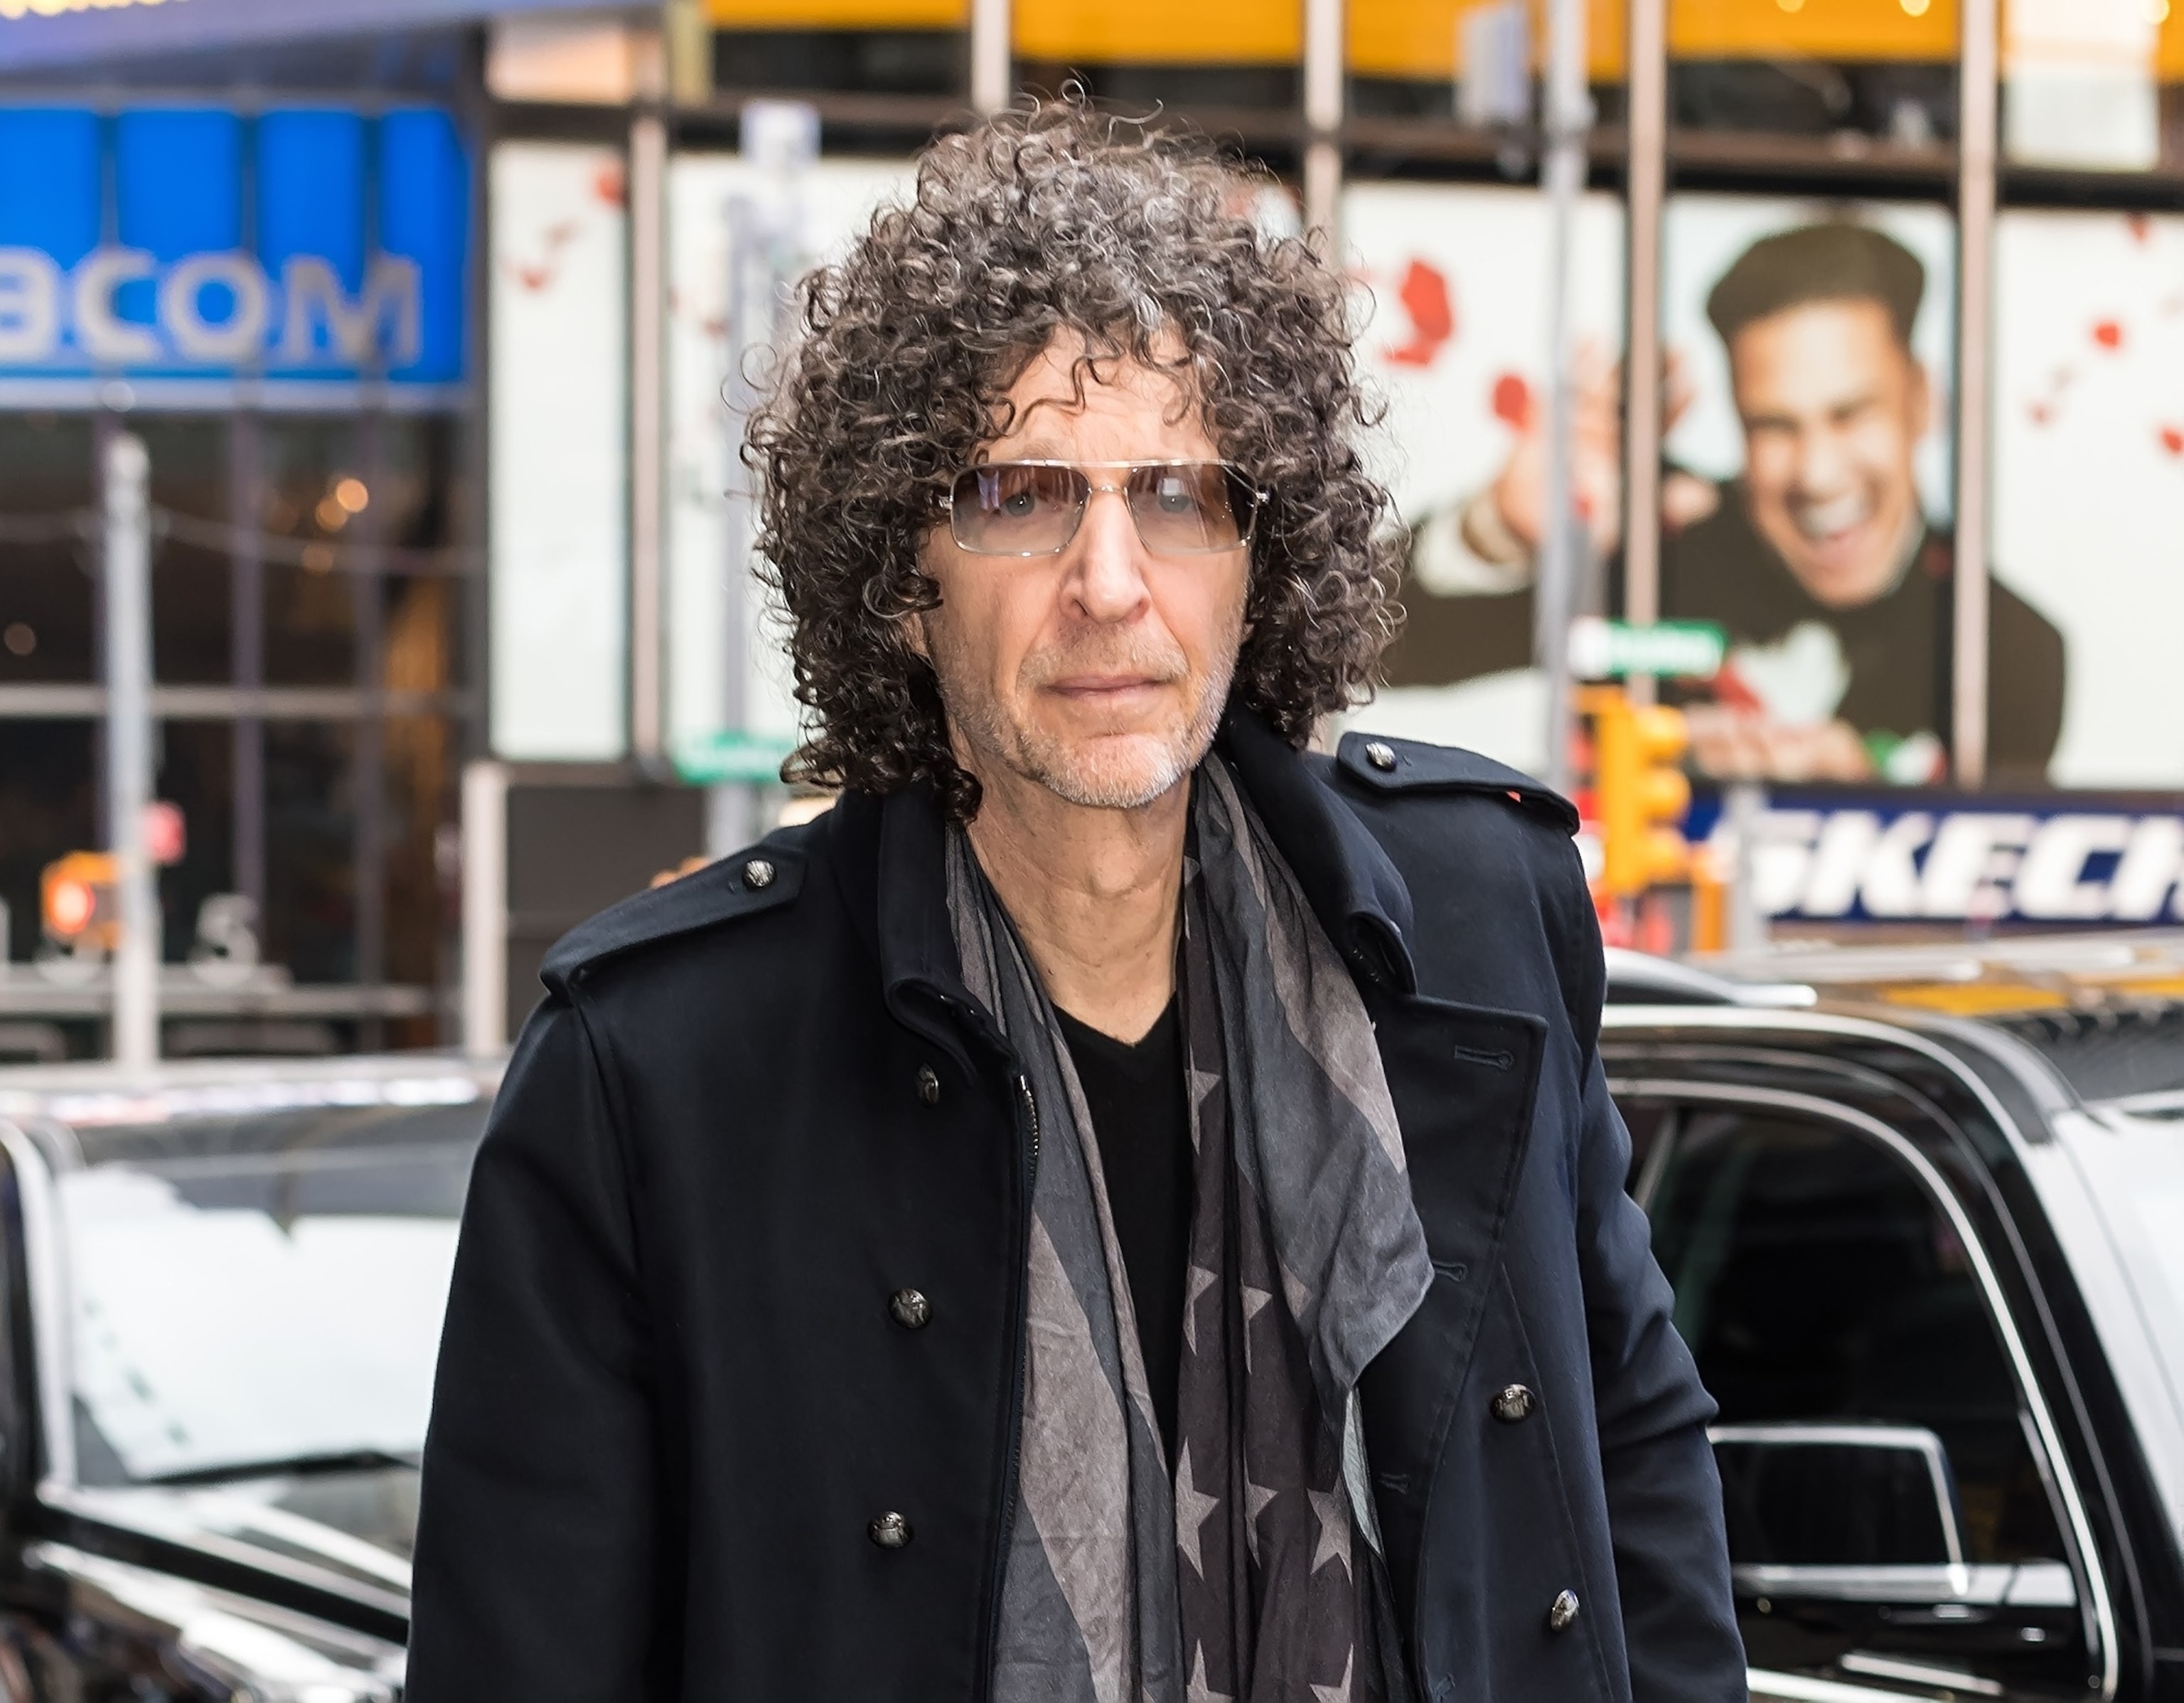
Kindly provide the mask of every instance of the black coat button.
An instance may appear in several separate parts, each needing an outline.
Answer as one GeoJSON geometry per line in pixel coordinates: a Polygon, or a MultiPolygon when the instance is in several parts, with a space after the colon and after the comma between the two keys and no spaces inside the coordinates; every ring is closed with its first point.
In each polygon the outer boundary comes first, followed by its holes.
{"type": "Polygon", "coordinates": [[[937,1072],[929,1065],[921,1065],[916,1075],[916,1090],[919,1098],[928,1106],[936,1106],[940,1099],[941,1086],[937,1072]]]}
{"type": "Polygon", "coordinates": [[[762,890],[771,885],[776,876],[775,868],[771,862],[761,858],[753,858],[746,862],[743,868],[742,877],[746,886],[753,891],[762,890]]]}
{"type": "Polygon", "coordinates": [[[889,1301],[889,1311],[895,1322],[907,1329],[914,1330],[922,1329],[928,1323],[931,1316],[931,1304],[923,1294],[913,1288],[905,1287],[894,1292],[889,1301]]]}
{"type": "Polygon", "coordinates": [[[1558,1633],[1567,1631],[1578,1619],[1580,1609],[1579,1600],[1574,1592],[1565,1589],[1557,1594],[1552,1604],[1547,1618],[1547,1624],[1551,1632],[1558,1633]]]}
{"type": "Polygon", "coordinates": [[[1531,1414],[1535,1405],[1535,1398],[1529,1388],[1513,1383],[1499,1391],[1491,1400],[1491,1410],[1495,1418],[1502,1422],[1512,1424],[1523,1421],[1531,1414]]]}
{"type": "Polygon", "coordinates": [[[1397,765],[1397,757],[1392,747],[1384,742],[1373,741],[1365,745],[1364,754],[1367,762],[1375,769],[1384,773],[1392,771],[1397,765]]]}
{"type": "Polygon", "coordinates": [[[874,1544],[883,1549],[900,1549],[909,1544],[912,1534],[910,1524],[901,1513],[888,1510],[869,1524],[868,1534],[874,1544]]]}

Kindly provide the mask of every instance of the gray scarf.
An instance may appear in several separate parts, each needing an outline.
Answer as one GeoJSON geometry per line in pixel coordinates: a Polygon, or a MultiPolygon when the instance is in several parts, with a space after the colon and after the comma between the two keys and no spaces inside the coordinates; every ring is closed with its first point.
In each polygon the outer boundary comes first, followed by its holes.
{"type": "Polygon", "coordinates": [[[1217,758],[1199,768],[1192,801],[1178,958],[1196,1192],[1187,1282],[1176,1464],[1165,1460],[1087,1106],[1049,1001],[961,829],[949,835],[949,904],[967,987],[992,1013],[1030,1082],[1039,1129],[1027,1271],[1028,1325],[1016,1517],[1005,1572],[994,1703],[1367,1703],[1408,1695],[1381,1572],[1353,1399],[1357,1376],[1417,1309],[1433,1276],[1386,1082],[1361,997],[1261,824],[1217,758]]]}

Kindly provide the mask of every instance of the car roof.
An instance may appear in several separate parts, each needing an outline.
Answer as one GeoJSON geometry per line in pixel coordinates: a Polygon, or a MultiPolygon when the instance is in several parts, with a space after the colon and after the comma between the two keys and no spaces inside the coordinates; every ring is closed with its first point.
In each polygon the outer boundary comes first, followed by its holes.
{"type": "Polygon", "coordinates": [[[186,1119],[304,1110],[319,1107],[397,1108],[460,1105],[492,1097],[505,1062],[437,1051],[309,1059],[195,1059],[162,1064],[148,1072],[130,1072],[108,1061],[0,1069],[0,1118],[46,1120],[81,1129],[119,1125],[142,1126],[186,1119]]]}
{"type": "Polygon", "coordinates": [[[1702,955],[1673,966],[1638,954],[1609,954],[1610,998],[1618,1003],[1776,1008],[1803,1003],[1928,1032],[1953,1025],[2004,1034],[2039,1058],[2075,1097],[2086,1103],[2143,1113],[2184,1114],[2184,930],[2150,930],[1849,945],[1797,941],[1757,952],[1702,955]],[[1667,985],[1670,971],[1692,977],[1691,987],[1716,986],[1719,997],[1648,994],[1648,987],[1667,985]],[[1785,988],[1802,988],[1809,997],[1802,1002],[1785,996],[1785,988]]]}

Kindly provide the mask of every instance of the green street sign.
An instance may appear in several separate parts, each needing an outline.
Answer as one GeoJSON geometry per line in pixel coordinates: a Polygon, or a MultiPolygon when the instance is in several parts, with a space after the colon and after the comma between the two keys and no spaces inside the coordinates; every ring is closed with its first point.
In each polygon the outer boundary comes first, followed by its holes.
{"type": "Polygon", "coordinates": [[[1726,655],[1726,630],[1717,623],[1696,621],[1669,621],[1642,626],[1588,617],[1572,623],[1569,644],[1570,672],[1580,679],[1603,679],[1639,675],[1709,679],[1719,672],[1726,655]]]}
{"type": "Polygon", "coordinates": [[[796,747],[797,742],[792,736],[755,733],[744,729],[722,729],[684,741],[673,754],[676,769],[682,779],[694,784],[777,782],[780,766],[796,747]]]}

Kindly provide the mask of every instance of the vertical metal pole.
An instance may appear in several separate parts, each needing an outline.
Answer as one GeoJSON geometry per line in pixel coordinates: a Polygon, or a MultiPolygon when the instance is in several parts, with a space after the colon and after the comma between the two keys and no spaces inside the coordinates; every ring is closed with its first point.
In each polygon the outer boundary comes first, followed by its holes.
{"type": "Polygon", "coordinates": [[[1011,0],[972,0],[970,29],[970,94],[972,108],[981,114],[1000,112],[1009,103],[1012,82],[1012,15],[1011,0]]]}
{"type": "MultiPolygon", "coordinates": [[[[231,675],[237,694],[253,698],[265,683],[265,567],[259,533],[264,461],[260,417],[246,409],[232,416],[230,426],[228,514],[232,539],[231,552],[231,675]]],[[[247,702],[233,722],[231,754],[231,874],[232,890],[250,900],[259,918],[265,913],[265,728],[254,702],[247,702]]]]}
{"type": "Polygon", "coordinates": [[[474,1057],[492,1057],[506,1044],[507,1008],[508,852],[506,815],[509,775],[503,764],[477,760],[465,766],[461,779],[462,988],[462,1029],[465,1050],[474,1057]]]}
{"type": "Polygon", "coordinates": [[[140,438],[118,432],[108,441],[103,459],[109,796],[111,845],[117,867],[120,943],[114,967],[114,1045],[115,1059],[127,1070],[147,1070],[156,1063],[159,1052],[159,917],[154,872],[149,858],[146,818],[153,787],[148,455],[140,438]]]}
{"type": "Polygon", "coordinates": [[[1543,178],[1551,212],[1548,364],[1550,447],[1546,530],[1537,588],[1535,650],[1548,686],[1546,779],[1560,790],[1570,790],[1569,745],[1574,706],[1568,653],[1569,629],[1584,567],[1586,536],[1574,500],[1573,453],[1574,404],[1570,321],[1575,226],[1586,172],[1585,143],[1592,112],[1585,83],[1585,0],[1550,0],[1543,178]]]}
{"type": "MultiPolygon", "coordinates": [[[[354,522],[354,570],[350,578],[354,631],[354,676],[359,699],[352,758],[355,817],[353,851],[355,946],[354,980],[370,986],[385,980],[387,823],[385,582],[379,544],[387,506],[385,418],[376,401],[359,423],[360,473],[371,500],[354,522]]],[[[366,1051],[383,1045],[383,1019],[369,1016],[359,1026],[359,1044],[366,1051]]]]}
{"type": "Polygon", "coordinates": [[[655,765],[664,758],[663,635],[663,539],[666,492],[664,371],[665,353],[666,128],[660,113],[642,111],[632,120],[629,143],[630,318],[630,606],[629,721],[632,756],[642,764],[655,765]]]}
{"type": "Polygon", "coordinates": [[[1951,721],[1956,783],[1969,789],[1983,785],[1987,768],[1987,710],[1989,690],[1988,476],[1993,243],[1997,159],[1998,0],[1962,0],[1959,13],[1961,78],[1958,237],[1958,271],[1955,431],[1955,531],[1951,721]]]}
{"type": "Polygon", "coordinates": [[[1628,86],[1628,326],[1626,348],[1623,541],[1624,620],[1644,626],[1658,619],[1663,350],[1660,320],[1661,262],[1667,125],[1666,0],[1630,0],[1628,86]]]}
{"type": "Polygon", "coordinates": [[[1343,0],[1305,0],[1303,57],[1303,96],[1307,137],[1304,162],[1304,217],[1306,229],[1322,233],[1329,258],[1339,263],[1338,226],[1343,163],[1339,135],[1345,114],[1346,10],[1343,0]]]}

